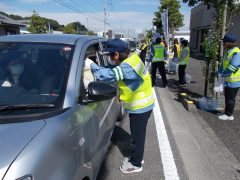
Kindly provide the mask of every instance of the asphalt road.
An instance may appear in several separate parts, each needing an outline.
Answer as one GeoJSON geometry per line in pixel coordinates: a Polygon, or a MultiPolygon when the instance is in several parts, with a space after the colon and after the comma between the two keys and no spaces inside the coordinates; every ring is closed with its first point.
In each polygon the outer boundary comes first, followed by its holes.
{"type": "MultiPolygon", "coordinates": [[[[216,112],[208,112],[197,109],[189,112],[183,106],[179,100],[178,96],[179,92],[188,92],[193,98],[198,98],[202,97],[204,86],[204,82],[201,75],[201,61],[192,59],[187,70],[193,78],[193,82],[186,88],[179,88],[177,84],[177,76],[168,74],[169,85],[168,88],[161,88],[161,81],[159,77],[155,88],[156,96],[160,107],[163,120],[166,130],[169,143],[171,147],[171,152],[173,156],[177,171],[178,179],[209,180],[221,179],[236,180],[240,179],[240,132],[239,130],[240,126],[239,109],[234,112],[235,121],[220,121],[217,119],[216,112]]],[[[122,121],[117,123],[110,143],[107,155],[101,167],[97,180],[119,180],[123,179],[142,180],[148,179],[157,180],[167,179],[171,180],[169,174],[166,170],[165,162],[163,160],[166,155],[161,154],[162,147],[158,137],[155,120],[161,118],[152,113],[148,123],[146,138],[143,171],[139,173],[128,174],[124,174],[118,169],[124,156],[130,156],[130,150],[131,140],[129,126],[129,120],[127,117],[122,121]]]]}

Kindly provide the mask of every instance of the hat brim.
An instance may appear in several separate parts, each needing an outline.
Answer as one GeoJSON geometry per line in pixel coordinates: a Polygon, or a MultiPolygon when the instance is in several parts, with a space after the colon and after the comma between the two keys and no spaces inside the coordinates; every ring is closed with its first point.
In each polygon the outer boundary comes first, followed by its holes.
{"type": "Polygon", "coordinates": [[[106,54],[117,52],[113,49],[115,48],[105,48],[101,51],[106,54]]]}

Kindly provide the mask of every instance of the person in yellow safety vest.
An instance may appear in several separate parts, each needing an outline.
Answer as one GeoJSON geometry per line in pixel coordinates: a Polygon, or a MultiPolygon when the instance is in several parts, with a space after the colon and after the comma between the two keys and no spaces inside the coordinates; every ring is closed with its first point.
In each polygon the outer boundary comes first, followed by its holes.
{"type": "Polygon", "coordinates": [[[174,41],[174,45],[172,51],[174,53],[172,62],[173,61],[174,62],[178,62],[178,58],[180,57],[180,46],[177,38],[175,38],[174,41]]]}
{"type": "Polygon", "coordinates": [[[144,39],[140,42],[142,43],[140,48],[140,52],[141,51],[139,55],[143,63],[145,64],[145,60],[148,47],[148,43],[147,43],[146,39],[144,39]]]}
{"type": "Polygon", "coordinates": [[[187,85],[185,81],[185,72],[187,65],[189,61],[190,54],[190,50],[188,46],[188,42],[187,40],[183,40],[181,41],[182,49],[182,50],[180,54],[179,61],[178,60],[179,64],[178,72],[179,74],[179,83],[180,87],[182,85],[187,85]]]}
{"type": "Polygon", "coordinates": [[[223,40],[223,44],[225,52],[222,63],[221,64],[219,69],[219,73],[223,78],[224,76],[224,84],[225,106],[225,112],[217,117],[221,120],[232,120],[234,119],[233,114],[235,105],[235,101],[237,94],[238,91],[240,87],[240,50],[237,46],[236,41],[237,43],[237,39],[235,35],[231,34],[226,34],[222,40],[223,40]]]}
{"type": "Polygon", "coordinates": [[[160,72],[160,73],[163,83],[163,87],[166,87],[167,83],[165,67],[165,62],[164,62],[166,58],[166,50],[161,38],[159,36],[156,40],[156,44],[154,45],[153,46],[152,50],[153,54],[152,63],[151,75],[152,79],[152,86],[155,86],[156,84],[156,78],[157,68],[160,72]]]}
{"type": "Polygon", "coordinates": [[[151,79],[149,74],[140,58],[137,53],[136,53],[129,57],[129,51],[127,44],[123,41],[119,39],[115,39],[111,40],[108,40],[104,49],[103,50],[104,53],[109,55],[111,59],[116,65],[114,68],[106,68],[98,66],[94,62],[89,59],[85,59],[85,68],[89,68],[94,74],[97,79],[104,82],[118,82],[118,86],[120,90],[120,99],[124,104],[125,110],[129,113],[130,123],[130,128],[132,140],[132,153],[130,158],[128,157],[124,158],[120,170],[124,173],[129,173],[138,172],[142,171],[142,163],[143,159],[145,138],[146,130],[147,123],[152,111],[154,104],[154,99],[152,95],[152,90],[151,79]]]}

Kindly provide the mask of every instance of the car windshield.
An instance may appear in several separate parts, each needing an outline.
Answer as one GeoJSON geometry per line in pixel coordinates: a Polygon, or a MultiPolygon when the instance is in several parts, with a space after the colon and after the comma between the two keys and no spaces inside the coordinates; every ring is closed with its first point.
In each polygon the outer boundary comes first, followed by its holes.
{"type": "MultiPolygon", "coordinates": [[[[52,104],[54,106],[59,105],[63,100],[66,88],[66,83],[73,52],[73,46],[69,45],[60,44],[38,43],[26,43],[4,42],[0,42],[0,107],[15,107],[37,107],[44,107],[48,104],[52,104]]],[[[10,108],[2,108],[6,110],[10,108]]]]}

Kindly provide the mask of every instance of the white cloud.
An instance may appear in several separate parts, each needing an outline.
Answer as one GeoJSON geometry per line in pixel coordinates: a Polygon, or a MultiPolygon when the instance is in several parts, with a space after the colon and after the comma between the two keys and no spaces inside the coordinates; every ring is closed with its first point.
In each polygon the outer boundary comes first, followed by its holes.
{"type": "Polygon", "coordinates": [[[38,4],[48,2],[48,0],[19,0],[19,2],[27,4],[38,4]]]}
{"type": "Polygon", "coordinates": [[[12,7],[7,5],[8,4],[6,4],[2,2],[0,2],[1,11],[3,11],[7,10],[12,9],[12,7]]]}

